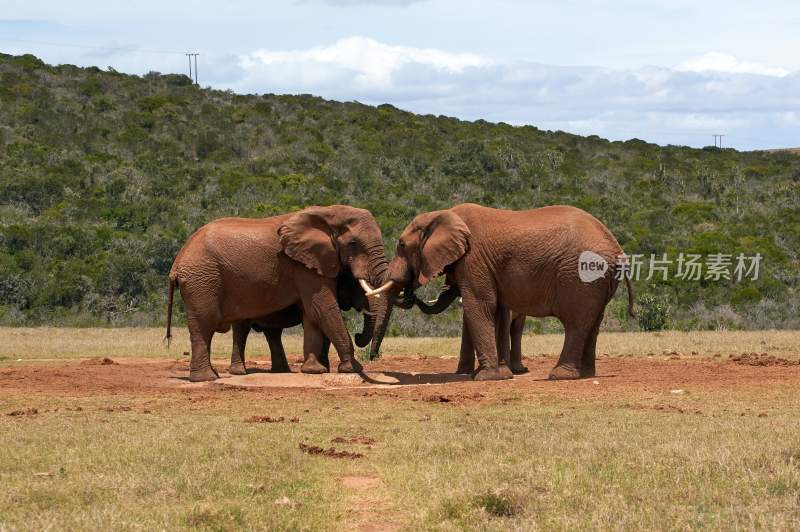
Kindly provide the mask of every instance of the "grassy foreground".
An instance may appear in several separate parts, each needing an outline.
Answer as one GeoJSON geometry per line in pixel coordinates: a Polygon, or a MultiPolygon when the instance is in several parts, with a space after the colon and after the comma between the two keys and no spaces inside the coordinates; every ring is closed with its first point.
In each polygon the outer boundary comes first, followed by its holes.
{"type": "MultiPolygon", "coordinates": [[[[447,387],[422,387],[419,396],[319,390],[280,393],[187,391],[139,396],[0,395],[0,530],[89,529],[451,530],[624,529],[799,529],[800,520],[800,394],[792,388],[692,391],[677,395],[666,389],[643,389],[624,396],[583,396],[548,392],[544,386],[532,393],[492,392],[476,387],[475,399],[450,402],[420,400],[447,387]],[[344,459],[311,455],[300,451],[299,443],[361,454],[360,458],[344,459]],[[253,415],[285,419],[275,423],[248,423],[253,415]]],[[[617,339],[618,356],[637,345],[643,354],[663,348],[712,357],[716,349],[755,350],[780,355],[799,334],[766,332],[639,335],[617,339]]],[[[143,356],[149,332],[87,330],[98,346],[84,354],[143,356]]],[[[77,332],[51,330],[34,356],[67,359],[81,354],[69,349],[77,332]]],[[[386,354],[413,353],[442,345],[453,355],[458,340],[392,340],[386,354]]],[[[24,331],[1,330],[4,356],[16,356],[24,331]]],[[[526,338],[544,352],[554,353],[555,338],[526,338]]],[[[11,372],[15,362],[7,361],[0,370],[11,372]]],[[[602,339],[610,346],[615,334],[602,339]]]]}
{"type": "MultiPolygon", "coordinates": [[[[189,351],[189,336],[186,328],[173,328],[173,338],[169,349],[163,342],[164,328],[16,328],[0,327],[0,363],[41,359],[68,359],[94,357],[178,357],[189,351]]],[[[800,356],[800,331],[772,330],[768,331],[671,331],[640,333],[603,332],[598,339],[597,353],[615,356],[642,356],[672,352],[696,356],[710,356],[746,352],[767,352],[773,355],[790,358],[800,356]]],[[[460,339],[447,337],[386,337],[382,352],[396,355],[458,356],[460,339]]],[[[523,353],[529,356],[546,353],[553,355],[560,353],[563,342],[563,334],[526,334],[523,339],[523,353]]],[[[215,334],[212,347],[213,357],[224,359],[230,356],[232,337],[228,334],[215,334]]],[[[248,340],[247,351],[250,356],[268,356],[267,343],[260,334],[252,332],[248,340]]],[[[302,353],[302,335],[284,333],[283,340],[287,353],[302,353]]]]}

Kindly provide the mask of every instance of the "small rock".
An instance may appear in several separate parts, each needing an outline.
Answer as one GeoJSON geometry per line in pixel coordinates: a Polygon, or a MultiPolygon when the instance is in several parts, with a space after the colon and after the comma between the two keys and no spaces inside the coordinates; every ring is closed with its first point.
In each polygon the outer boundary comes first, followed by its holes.
{"type": "Polygon", "coordinates": [[[678,395],[685,394],[685,391],[682,389],[674,389],[669,392],[672,394],[678,395]]]}
{"type": "Polygon", "coordinates": [[[600,383],[599,381],[595,380],[591,382],[593,383],[591,384],[595,385],[599,385],[600,383]]]}

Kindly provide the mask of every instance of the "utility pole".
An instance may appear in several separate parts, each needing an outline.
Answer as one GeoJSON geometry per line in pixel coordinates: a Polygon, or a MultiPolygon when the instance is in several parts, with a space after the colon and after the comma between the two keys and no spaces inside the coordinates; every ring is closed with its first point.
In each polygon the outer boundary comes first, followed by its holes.
{"type": "Polygon", "coordinates": [[[198,82],[197,73],[197,57],[200,53],[185,53],[189,60],[189,75],[190,81],[192,78],[192,58],[194,58],[194,82],[197,86],[198,82]]]}
{"type": "Polygon", "coordinates": [[[714,139],[714,146],[717,147],[722,148],[722,138],[726,135],[722,134],[715,134],[713,135],[714,139]]]}

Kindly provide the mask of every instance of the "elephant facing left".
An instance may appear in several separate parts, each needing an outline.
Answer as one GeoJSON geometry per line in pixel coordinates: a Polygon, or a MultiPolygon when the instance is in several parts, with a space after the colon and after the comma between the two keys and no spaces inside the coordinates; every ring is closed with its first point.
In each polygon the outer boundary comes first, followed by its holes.
{"type": "MultiPolygon", "coordinates": [[[[169,275],[167,334],[169,340],[174,289],[178,286],[186,308],[191,345],[190,382],[205,381],[219,378],[210,361],[211,340],[215,332],[227,332],[233,324],[245,320],[254,320],[298,304],[302,310],[304,362],[301,371],[318,371],[326,337],[331,341],[339,356],[338,372],[355,372],[361,369],[354,356],[354,347],[337,302],[337,280],[342,275],[352,275],[365,293],[382,284],[388,268],[380,228],[367,210],[334,204],[324,207],[310,207],[295,213],[260,219],[224,218],[209,223],[191,235],[176,257],[169,275]]],[[[369,297],[365,308],[363,332],[356,338],[365,346],[371,341],[376,325],[385,329],[391,309],[385,298],[369,297]]]]}

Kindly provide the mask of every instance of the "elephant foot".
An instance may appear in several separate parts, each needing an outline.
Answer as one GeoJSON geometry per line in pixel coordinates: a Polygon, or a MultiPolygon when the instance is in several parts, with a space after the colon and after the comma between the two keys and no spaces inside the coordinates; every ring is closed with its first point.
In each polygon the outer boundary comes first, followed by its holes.
{"type": "Polygon", "coordinates": [[[232,375],[247,375],[246,365],[242,362],[237,362],[231,364],[228,372],[232,375]]]}
{"type": "Polygon", "coordinates": [[[301,367],[301,372],[309,374],[320,374],[329,372],[328,368],[321,364],[315,359],[310,358],[305,361],[301,367]]]}
{"type": "Polygon", "coordinates": [[[359,373],[363,371],[363,367],[359,362],[352,358],[341,361],[338,367],[337,371],[340,373],[359,373]]]}
{"type": "Polygon", "coordinates": [[[472,380],[479,381],[500,380],[504,380],[512,378],[511,372],[506,367],[505,372],[500,369],[502,368],[479,368],[475,373],[472,380]]]}
{"type": "Polygon", "coordinates": [[[525,366],[521,364],[513,364],[510,368],[512,373],[515,375],[519,375],[528,373],[529,369],[525,366]]]}
{"type": "Polygon", "coordinates": [[[462,367],[460,366],[456,369],[455,374],[467,375],[471,375],[475,373],[475,371],[474,367],[462,367]]]}
{"type": "Polygon", "coordinates": [[[596,375],[596,370],[594,366],[590,367],[582,367],[580,371],[580,377],[583,378],[588,378],[595,377],[596,375]]]}
{"type": "Polygon", "coordinates": [[[570,366],[560,365],[556,365],[550,373],[548,379],[551,380],[566,380],[579,379],[581,376],[580,371],[576,368],[570,366]]]}
{"type": "Polygon", "coordinates": [[[513,373],[509,367],[507,365],[503,364],[504,365],[499,366],[498,370],[502,376],[503,379],[509,379],[513,378],[513,373]]]}
{"type": "Polygon", "coordinates": [[[218,379],[219,375],[213,367],[210,365],[200,369],[191,369],[189,379],[190,382],[199,382],[212,381],[218,379]]]}

